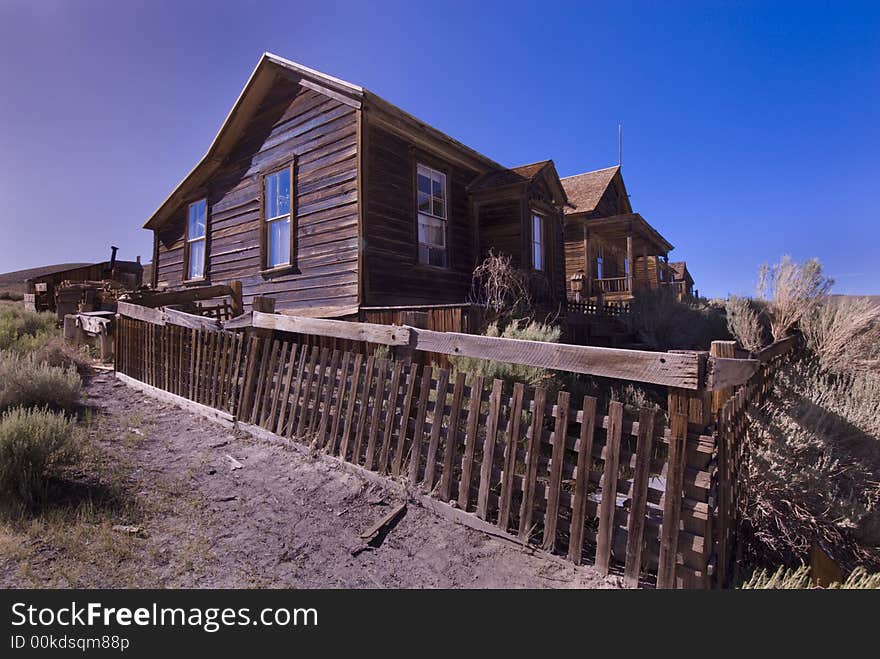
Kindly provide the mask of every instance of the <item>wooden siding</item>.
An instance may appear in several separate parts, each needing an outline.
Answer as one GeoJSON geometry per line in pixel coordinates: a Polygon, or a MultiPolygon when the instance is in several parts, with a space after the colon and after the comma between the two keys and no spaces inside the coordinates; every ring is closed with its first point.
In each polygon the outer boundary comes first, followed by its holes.
{"type": "Polygon", "coordinates": [[[358,304],[358,110],[317,92],[303,88],[293,81],[278,79],[243,134],[237,146],[211,180],[206,188],[186,199],[172,221],[158,233],[157,284],[175,288],[184,286],[183,257],[186,203],[207,196],[209,216],[206,274],[208,282],[218,283],[238,278],[242,282],[244,303],[248,309],[255,294],[276,297],[276,309],[307,313],[307,309],[340,309],[355,312],[358,304]],[[294,268],[285,274],[263,275],[260,247],[262,176],[295,159],[294,187],[295,191],[294,216],[295,237],[294,268]]]}
{"type": "Polygon", "coordinates": [[[405,139],[383,128],[371,124],[367,112],[365,154],[364,298],[363,304],[372,306],[432,303],[436,304],[463,302],[470,288],[472,271],[475,265],[474,239],[467,185],[478,175],[477,171],[444,161],[441,157],[417,148],[405,139]],[[418,263],[417,223],[415,195],[415,171],[418,161],[446,173],[448,202],[447,239],[449,268],[441,268],[418,263]]]}

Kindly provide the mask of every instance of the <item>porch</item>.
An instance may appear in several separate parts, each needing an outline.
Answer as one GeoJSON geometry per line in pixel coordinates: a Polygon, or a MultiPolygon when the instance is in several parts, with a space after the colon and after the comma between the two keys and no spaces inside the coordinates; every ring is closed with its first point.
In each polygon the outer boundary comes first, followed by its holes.
{"type": "Polygon", "coordinates": [[[573,218],[566,228],[566,259],[569,266],[568,298],[574,301],[627,301],[632,299],[635,291],[642,289],[655,289],[674,286],[674,271],[668,263],[668,254],[674,247],[636,212],[612,217],[587,219],[573,218]]]}

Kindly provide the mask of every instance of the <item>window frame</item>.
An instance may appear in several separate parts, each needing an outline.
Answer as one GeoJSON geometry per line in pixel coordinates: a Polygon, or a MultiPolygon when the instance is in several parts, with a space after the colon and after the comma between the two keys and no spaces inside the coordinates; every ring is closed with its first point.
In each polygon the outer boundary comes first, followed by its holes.
{"type": "Polygon", "coordinates": [[[449,241],[450,203],[449,172],[438,163],[433,162],[429,159],[417,154],[414,160],[415,165],[413,176],[414,189],[413,200],[415,215],[415,262],[420,267],[435,268],[443,270],[451,269],[451,258],[449,241]],[[422,212],[419,207],[419,189],[418,184],[420,169],[427,170],[432,181],[432,175],[439,175],[443,182],[443,201],[445,217],[438,216],[433,213],[433,204],[430,212],[422,212]],[[430,249],[442,249],[438,246],[430,243],[423,243],[420,238],[419,231],[422,215],[434,221],[442,223],[444,243],[442,248],[445,254],[445,265],[437,265],[421,260],[421,250],[423,245],[430,249]]]}
{"type": "Polygon", "coordinates": [[[186,284],[193,284],[205,282],[208,278],[208,239],[210,223],[210,216],[207,196],[202,196],[188,203],[186,207],[186,215],[184,228],[183,281],[186,284]],[[190,209],[197,204],[204,202],[205,208],[205,231],[203,236],[196,238],[190,238],[190,209]],[[203,242],[202,267],[202,275],[199,277],[190,277],[190,268],[192,263],[190,250],[192,245],[197,242],[203,242]]]}
{"type": "Polygon", "coordinates": [[[547,242],[546,238],[547,232],[547,217],[542,213],[532,209],[530,215],[531,220],[530,243],[531,248],[530,253],[532,269],[545,274],[547,273],[547,253],[546,248],[547,242]],[[536,242],[535,237],[535,219],[538,219],[540,226],[540,242],[536,242]],[[535,250],[536,247],[540,247],[541,267],[536,267],[535,250]]]}
{"type": "Polygon", "coordinates": [[[287,272],[295,269],[296,222],[295,203],[296,196],[295,179],[295,160],[292,160],[284,165],[268,170],[260,176],[260,252],[261,274],[269,275],[287,272]],[[288,214],[267,218],[266,182],[268,178],[287,170],[290,180],[290,200],[288,214]],[[289,262],[269,266],[269,224],[286,219],[289,221],[289,262]]]}

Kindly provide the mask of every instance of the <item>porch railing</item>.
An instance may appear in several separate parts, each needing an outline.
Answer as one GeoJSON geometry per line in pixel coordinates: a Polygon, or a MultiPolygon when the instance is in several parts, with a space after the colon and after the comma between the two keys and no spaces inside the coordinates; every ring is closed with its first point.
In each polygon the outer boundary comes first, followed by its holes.
{"type": "Polygon", "coordinates": [[[593,280],[599,290],[603,293],[624,293],[629,292],[628,277],[616,277],[612,278],[604,278],[593,280]]]}

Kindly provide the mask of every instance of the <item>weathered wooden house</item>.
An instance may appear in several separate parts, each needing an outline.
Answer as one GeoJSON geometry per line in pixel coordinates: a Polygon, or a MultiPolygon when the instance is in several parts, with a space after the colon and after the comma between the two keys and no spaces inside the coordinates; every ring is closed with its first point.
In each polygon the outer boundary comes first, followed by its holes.
{"type": "Polygon", "coordinates": [[[676,297],[680,300],[691,298],[695,296],[694,281],[687,268],[686,261],[668,263],[673,272],[673,279],[676,297]]]}
{"type": "Polygon", "coordinates": [[[674,247],[638,213],[633,212],[620,170],[617,166],[563,178],[562,183],[569,202],[565,210],[565,259],[569,298],[579,297],[583,300],[629,301],[637,290],[672,286],[674,273],[668,261],[668,254],[674,247]]]}
{"type": "Polygon", "coordinates": [[[505,254],[545,283],[546,302],[565,300],[565,268],[562,244],[565,192],[551,161],[509,169],[411,116],[370,91],[268,53],[262,57],[204,157],[144,224],[154,232],[153,287],[173,289],[202,286],[240,279],[246,309],[255,296],[272,296],[280,313],[394,322],[399,311],[429,306],[436,324],[443,315],[443,329],[468,330],[465,309],[474,267],[490,249],[505,254]]]}

